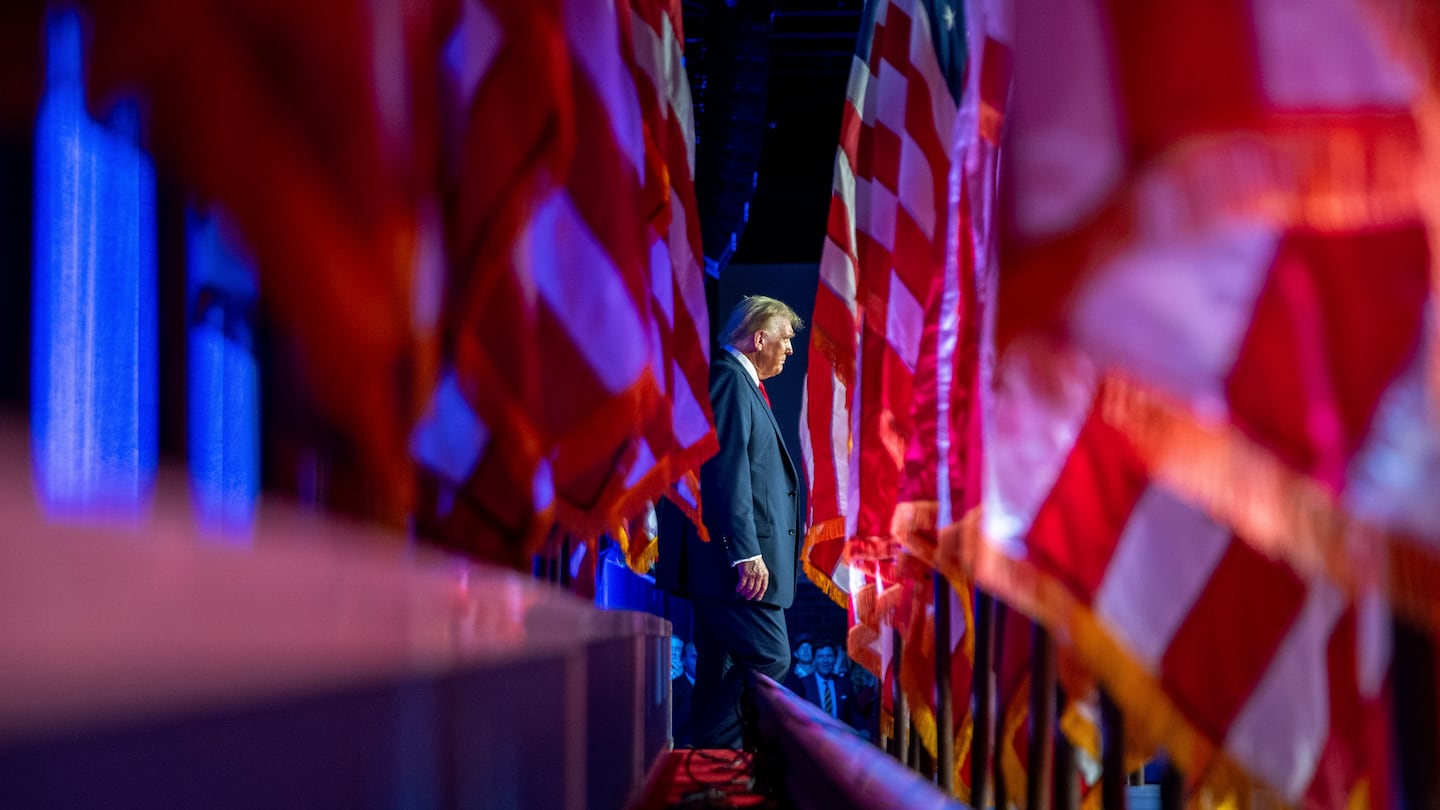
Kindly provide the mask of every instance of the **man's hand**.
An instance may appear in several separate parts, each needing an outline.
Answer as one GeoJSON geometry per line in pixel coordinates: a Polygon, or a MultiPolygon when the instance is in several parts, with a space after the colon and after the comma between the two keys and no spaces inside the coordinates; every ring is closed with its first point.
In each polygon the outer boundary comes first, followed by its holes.
{"type": "Polygon", "coordinates": [[[769,571],[762,557],[739,564],[736,568],[739,573],[739,579],[736,590],[744,599],[753,601],[761,598],[768,588],[769,578],[769,571]]]}

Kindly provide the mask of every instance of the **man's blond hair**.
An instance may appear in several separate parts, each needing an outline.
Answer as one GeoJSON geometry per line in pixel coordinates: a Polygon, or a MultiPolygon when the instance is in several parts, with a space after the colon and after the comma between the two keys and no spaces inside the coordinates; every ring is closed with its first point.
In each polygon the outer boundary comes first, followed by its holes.
{"type": "Polygon", "coordinates": [[[776,318],[787,320],[793,330],[798,333],[804,326],[803,321],[794,310],[782,301],[762,295],[745,296],[735,307],[720,334],[722,344],[735,345],[757,331],[768,328],[776,318]]]}

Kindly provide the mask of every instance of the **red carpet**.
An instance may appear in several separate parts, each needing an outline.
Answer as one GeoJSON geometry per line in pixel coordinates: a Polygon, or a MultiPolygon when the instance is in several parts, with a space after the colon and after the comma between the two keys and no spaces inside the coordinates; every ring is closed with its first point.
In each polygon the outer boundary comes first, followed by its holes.
{"type": "Polygon", "coordinates": [[[752,758],[749,753],[725,749],[684,749],[671,752],[666,760],[656,771],[641,800],[633,810],[667,810],[671,808],[764,808],[777,806],[773,800],[754,792],[752,758]]]}

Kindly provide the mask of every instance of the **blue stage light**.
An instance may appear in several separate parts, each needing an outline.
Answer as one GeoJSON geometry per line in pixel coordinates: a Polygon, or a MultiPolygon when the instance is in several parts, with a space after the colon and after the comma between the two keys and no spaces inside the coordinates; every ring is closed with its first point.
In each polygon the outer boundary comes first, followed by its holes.
{"type": "Polygon", "coordinates": [[[258,287],[253,266],[223,227],[220,218],[192,211],[187,217],[188,468],[194,504],[203,534],[230,542],[243,542],[249,540],[259,488],[260,443],[259,422],[259,375],[253,347],[253,313],[258,287]]]}
{"type": "Polygon", "coordinates": [[[153,483],[157,457],[157,358],[155,180],[150,162],[137,146],[140,116],[134,103],[120,103],[103,127],[89,117],[84,105],[82,29],[75,11],[53,13],[47,27],[47,87],[37,121],[35,141],[34,269],[31,412],[35,471],[42,504],[52,517],[135,517],[146,502],[153,483]]]}

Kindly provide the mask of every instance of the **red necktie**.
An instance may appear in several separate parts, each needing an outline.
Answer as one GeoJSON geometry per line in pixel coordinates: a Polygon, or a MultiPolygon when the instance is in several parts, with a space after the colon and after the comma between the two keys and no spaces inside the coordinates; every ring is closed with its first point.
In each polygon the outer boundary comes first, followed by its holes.
{"type": "Polygon", "coordinates": [[[765,387],[762,380],[758,385],[763,397],[767,404],[767,407],[771,407],[771,402],[765,387]]]}

